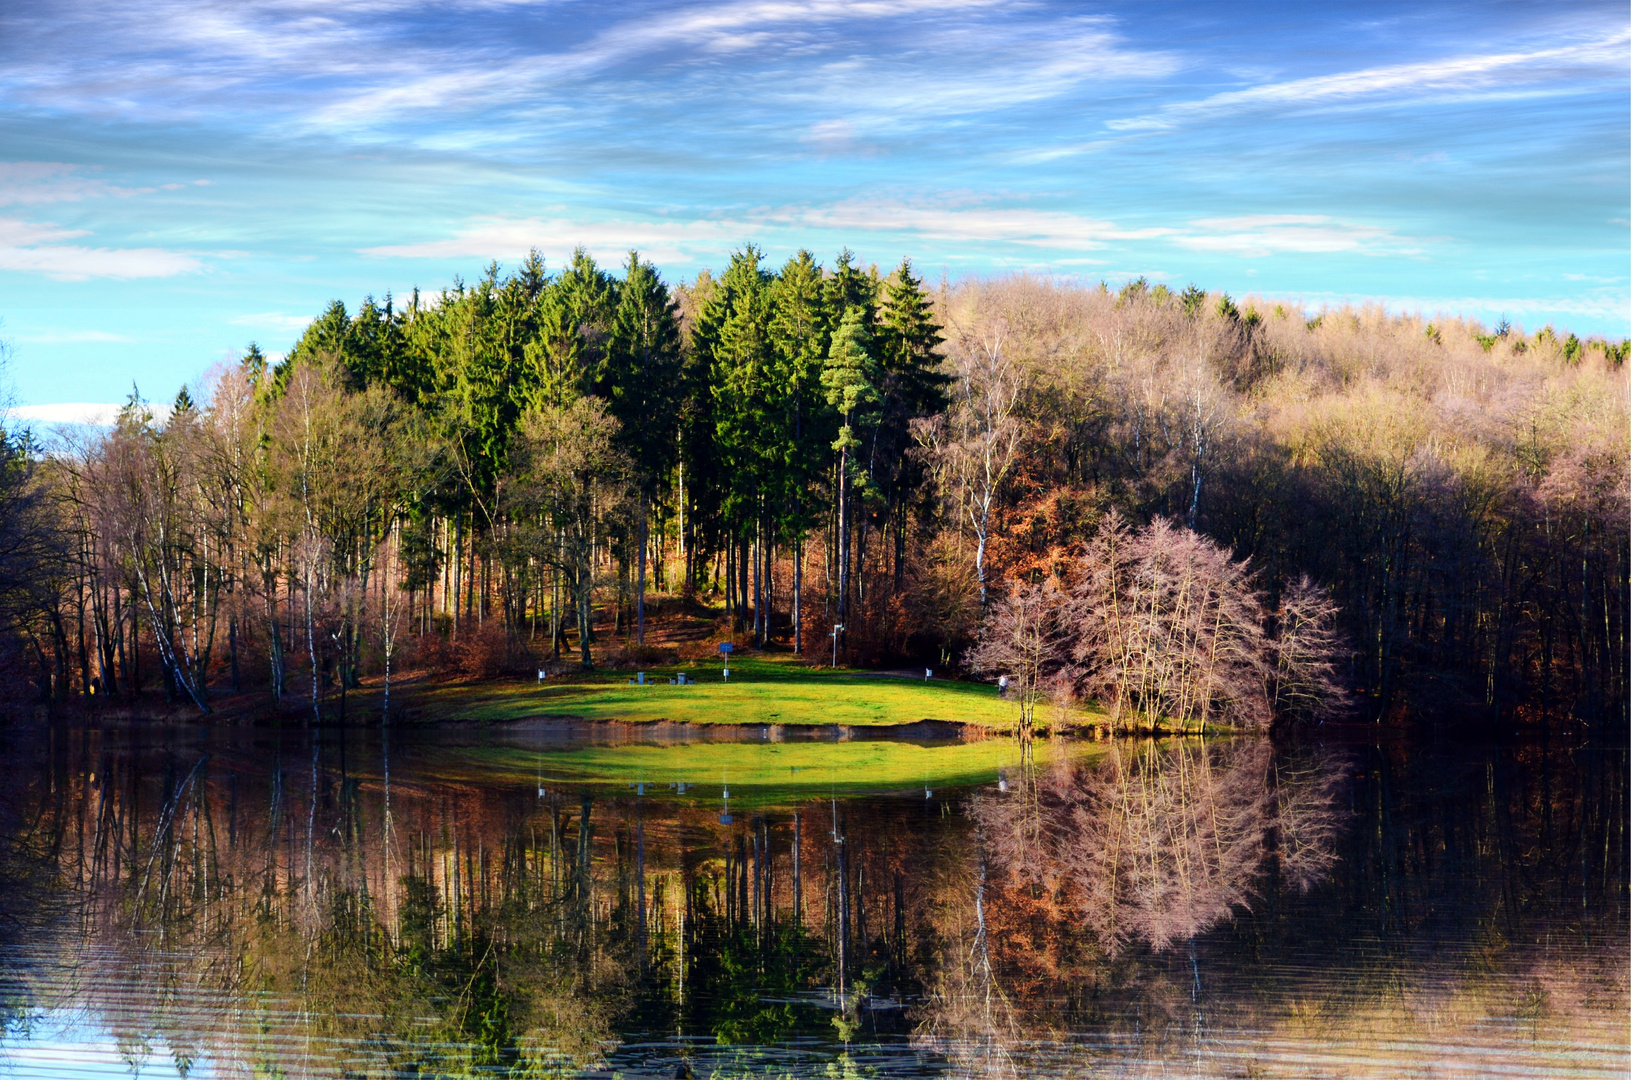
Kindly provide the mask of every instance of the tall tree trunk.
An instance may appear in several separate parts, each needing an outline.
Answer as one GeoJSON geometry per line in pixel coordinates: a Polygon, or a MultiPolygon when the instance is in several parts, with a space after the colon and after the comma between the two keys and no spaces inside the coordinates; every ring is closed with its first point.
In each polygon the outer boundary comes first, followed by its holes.
{"type": "Polygon", "coordinates": [[[740,606],[740,616],[739,621],[741,628],[745,630],[747,625],[750,566],[750,540],[745,530],[738,535],[737,567],[738,577],[737,595],[740,606]]]}
{"type": "Polygon", "coordinates": [[[801,536],[795,541],[794,552],[794,569],[792,603],[792,613],[795,655],[802,656],[802,622],[803,618],[802,599],[803,555],[803,537],[801,536]]]}
{"type": "Polygon", "coordinates": [[[450,595],[444,598],[451,617],[451,636],[455,641],[458,635],[460,598],[462,594],[463,538],[463,517],[461,513],[451,525],[453,532],[453,540],[449,561],[450,565],[451,587],[450,595]]]}
{"type": "Polygon", "coordinates": [[[83,575],[75,574],[75,591],[76,599],[78,656],[81,678],[81,695],[89,695],[91,688],[89,649],[85,629],[85,585],[83,575]]]}
{"type": "Polygon", "coordinates": [[[579,628],[580,662],[583,669],[587,670],[593,667],[591,652],[593,612],[592,605],[592,586],[593,578],[592,569],[580,565],[577,571],[576,591],[577,595],[577,613],[579,628]]]}
{"type": "Polygon", "coordinates": [[[650,512],[649,495],[642,490],[640,501],[640,526],[636,597],[636,643],[644,646],[646,573],[647,563],[647,547],[649,540],[649,520],[650,512]]]}
{"type": "Polygon", "coordinates": [[[731,626],[733,633],[737,628],[738,611],[736,601],[735,553],[736,547],[734,537],[726,534],[724,559],[725,565],[725,600],[731,626]]]}
{"type": "Polygon", "coordinates": [[[795,924],[802,924],[802,893],[801,860],[802,837],[801,833],[802,819],[802,809],[795,811],[792,853],[792,897],[793,909],[792,914],[795,924]]]}
{"type": "Polygon", "coordinates": [[[284,664],[283,645],[277,595],[277,578],[275,573],[271,576],[267,594],[268,620],[268,644],[270,656],[270,687],[275,703],[281,703],[284,687],[284,664]]]}
{"type": "Polygon", "coordinates": [[[897,595],[904,590],[904,572],[908,510],[906,498],[901,495],[895,517],[894,531],[895,535],[894,590],[897,595]]]}
{"type": "Polygon", "coordinates": [[[836,503],[837,519],[837,620],[841,625],[847,621],[849,588],[848,579],[848,522],[847,447],[840,452],[838,468],[837,499],[836,503]]]}

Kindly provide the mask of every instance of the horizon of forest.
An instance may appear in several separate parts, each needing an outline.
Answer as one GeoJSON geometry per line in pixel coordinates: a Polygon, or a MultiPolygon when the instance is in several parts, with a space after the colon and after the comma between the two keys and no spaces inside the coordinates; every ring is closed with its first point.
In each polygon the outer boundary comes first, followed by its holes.
{"type": "MultiPolygon", "coordinates": [[[[24,429],[7,433],[0,535],[0,675],[40,701],[131,697],[156,675],[168,697],[207,710],[211,692],[257,687],[276,700],[305,692],[319,720],[327,693],[406,669],[470,675],[662,658],[647,598],[723,607],[722,632],[746,644],[864,666],[915,661],[996,672],[1013,658],[982,663],[1001,618],[1046,587],[1083,597],[1092,553],[1118,527],[1169,545],[1140,574],[1179,564],[1234,583],[1240,603],[1148,614],[1170,630],[1225,611],[1279,651],[1204,678],[1200,709],[1267,716],[1236,692],[1254,679],[1277,703],[1294,612],[1322,612],[1310,680],[1367,718],[1523,709],[1589,722],[1625,711],[1631,558],[1628,542],[1626,343],[1359,307],[1321,308],[1132,281],[1118,291],[1017,275],[924,286],[906,260],[887,275],[842,253],[830,268],[803,251],[773,271],[749,245],[722,271],[671,287],[636,254],[614,275],[581,251],[554,275],[535,254],[505,277],[495,263],[478,280],[397,302],[332,303],[276,364],[255,346],[179,395],[162,420],[135,395],[111,429],[70,433],[44,449],[24,429]]],[[[1083,644],[1034,669],[1038,695],[1120,694],[1083,644]]],[[[1203,580],[1180,568],[1163,589],[1203,580]]]]}

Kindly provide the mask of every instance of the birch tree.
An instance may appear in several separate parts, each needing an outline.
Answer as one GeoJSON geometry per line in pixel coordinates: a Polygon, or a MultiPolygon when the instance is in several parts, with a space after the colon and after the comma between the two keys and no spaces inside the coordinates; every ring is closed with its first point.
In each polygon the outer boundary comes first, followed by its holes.
{"type": "Polygon", "coordinates": [[[933,462],[943,491],[955,509],[957,518],[972,531],[975,543],[975,568],[982,612],[987,609],[989,600],[987,551],[999,494],[1020,456],[1026,427],[1016,413],[1023,382],[1004,351],[1004,331],[998,326],[982,336],[960,333],[951,354],[954,374],[947,413],[916,425],[918,441],[933,462]]]}

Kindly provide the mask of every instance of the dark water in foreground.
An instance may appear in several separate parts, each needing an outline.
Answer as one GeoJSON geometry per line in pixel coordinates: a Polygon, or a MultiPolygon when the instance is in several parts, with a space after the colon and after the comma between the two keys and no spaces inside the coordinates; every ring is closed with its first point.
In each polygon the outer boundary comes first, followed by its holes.
{"type": "Polygon", "coordinates": [[[1462,746],[1329,739],[1289,748],[1251,741],[1083,744],[1024,763],[1011,743],[747,742],[658,746],[526,735],[304,737],[263,732],[58,732],[8,738],[0,759],[0,1075],[832,1077],[1047,1076],[1355,1077],[1626,1076],[1628,1007],[1627,773],[1625,749],[1563,742],[1462,746]]]}

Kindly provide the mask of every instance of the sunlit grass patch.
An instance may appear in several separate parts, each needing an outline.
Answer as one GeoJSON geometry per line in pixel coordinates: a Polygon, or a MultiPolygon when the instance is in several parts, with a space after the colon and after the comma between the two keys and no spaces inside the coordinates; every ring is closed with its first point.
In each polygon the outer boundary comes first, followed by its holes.
{"type": "MultiPolygon", "coordinates": [[[[1019,720],[1017,702],[1001,698],[991,685],[943,680],[925,680],[852,671],[810,668],[789,660],[739,656],[730,661],[728,682],[719,659],[648,669],[646,685],[631,684],[629,671],[593,672],[552,677],[541,685],[527,679],[513,683],[429,688],[415,697],[416,719],[498,721],[548,717],[643,723],[664,721],[689,724],[890,725],[929,720],[957,722],[1007,730],[1019,720]],[[694,685],[669,685],[679,671],[697,680],[694,685]]],[[[1078,709],[1072,721],[1089,723],[1092,715],[1078,709]]]]}

